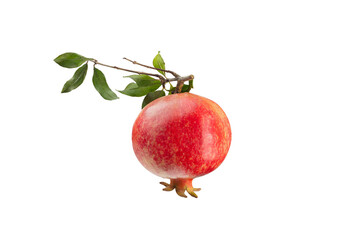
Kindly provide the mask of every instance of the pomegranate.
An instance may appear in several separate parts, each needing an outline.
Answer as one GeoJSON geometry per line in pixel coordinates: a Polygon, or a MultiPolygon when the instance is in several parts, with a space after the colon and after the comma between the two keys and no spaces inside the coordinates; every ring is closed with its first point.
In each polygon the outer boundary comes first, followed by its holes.
{"type": "Polygon", "coordinates": [[[104,74],[96,66],[107,67],[135,74],[136,75],[124,76],[133,80],[124,90],[116,90],[121,93],[133,97],[144,97],[142,104],[143,109],[134,123],[132,134],[132,141],[135,154],[142,165],[151,172],[161,177],[170,179],[170,183],[159,182],[166,187],[162,190],[169,191],[175,189],[179,196],[186,197],[185,190],[193,197],[197,197],[196,192],[201,188],[193,188],[192,183],[194,178],[210,173],[222,163],[228,152],[231,140],[231,131],[229,122],[223,110],[214,102],[206,98],[190,93],[193,86],[194,74],[183,76],[165,68],[165,63],[159,51],[153,60],[153,67],[125,58],[124,59],[136,65],[157,71],[157,73],[137,71],[102,63],[93,58],[85,57],[76,53],[68,52],[60,55],[53,60],[61,66],[67,68],[78,68],[71,79],[66,82],[61,93],[67,93],[79,87],[83,82],[86,76],[89,62],[94,63],[92,80],[95,88],[102,97],[107,100],[114,100],[119,99],[117,95],[108,85],[104,74]],[[172,86],[171,82],[176,82],[176,86],[172,86]],[[170,88],[165,87],[170,84],[170,88]]]}
{"type": "Polygon", "coordinates": [[[142,165],[152,173],[161,177],[170,179],[170,183],[160,182],[166,187],[162,190],[169,191],[175,189],[177,194],[182,197],[186,197],[185,190],[193,197],[198,197],[194,191],[199,191],[201,188],[193,188],[192,181],[195,178],[209,173],[216,169],[224,160],[229,150],[231,139],[231,131],[229,122],[223,110],[214,102],[206,98],[190,93],[179,93],[170,95],[156,99],[146,106],[141,112],[137,118],[133,126],[132,137],[133,148],[136,156],[142,165]]]}

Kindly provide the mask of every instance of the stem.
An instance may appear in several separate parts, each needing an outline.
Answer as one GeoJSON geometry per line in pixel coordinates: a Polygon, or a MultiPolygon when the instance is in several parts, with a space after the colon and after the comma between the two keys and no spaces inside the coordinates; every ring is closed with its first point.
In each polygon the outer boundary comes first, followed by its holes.
{"type": "Polygon", "coordinates": [[[137,71],[123,68],[115,66],[113,66],[101,63],[94,59],[89,60],[91,61],[95,64],[101,65],[106,67],[113,68],[119,70],[130,72],[134,73],[147,75],[157,77],[161,80],[165,82],[166,82],[166,79],[162,76],[158,74],[147,73],[145,72],[137,71]]]}
{"type": "Polygon", "coordinates": [[[189,81],[194,79],[194,76],[192,75],[185,76],[181,76],[172,71],[160,69],[141,64],[138,63],[134,61],[124,58],[125,59],[132,62],[132,63],[152,69],[164,71],[171,73],[175,77],[173,78],[167,78],[159,74],[156,74],[138,71],[123,68],[106,64],[101,63],[99,62],[95,59],[91,59],[87,60],[90,61],[94,63],[94,67],[97,64],[103,66],[115,69],[133,73],[140,74],[157,77],[161,82],[164,89],[165,87],[165,83],[169,82],[171,84],[170,82],[177,82],[176,89],[175,87],[174,93],[180,93],[185,81],[189,81]]]}
{"type": "Polygon", "coordinates": [[[188,75],[190,76],[186,76],[173,79],[177,81],[177,83],[174,93],[180,93],[184,84],[185,81],[189,81],[194,79],[194,76],[192,75],[188,75]]]}
{"type": "Polygon", "coordinates": [[[170,78],[166,79],[166,82],[172,82],[176,81],[179,82],[179,81],[183,82],[191,80],[195,79],[194,78],[194,76],[193,75],[190,75],[186,76],[181,76],[174,78],[170,78]]]}
{"type": "Polygon", "coordinates": [[[175,77],[180,77],[180,75],[170,70],[168,70],[157,68],[151,66],[145,65],[129,59],[125,57],[122,59],[124,59],[131,62],[132,63],[136,65],[137,65],[148,68],[161,71],[170,73],[171,74],[175,77]]]}

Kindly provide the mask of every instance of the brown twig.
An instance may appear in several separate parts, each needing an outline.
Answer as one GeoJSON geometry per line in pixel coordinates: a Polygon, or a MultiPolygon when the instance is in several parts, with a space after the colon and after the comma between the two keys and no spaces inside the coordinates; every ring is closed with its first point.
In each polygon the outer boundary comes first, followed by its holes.
{"type": "Polygon", "coordinates": [[[148,68],[160,71],[167,72],[171,74],[175,77],[179,77],[181,76],[173,71],[169,70],[168,70],[157,68],[151,66],[145,65],[129,59],[125,57],[122,59],[124,59],[136,65],[137,65],[148,68]]]}
{"type": "Polygon", "coordinates": [[[189,76],[180,77],[178,78],[174,78],[174,81],[177,81],[177,83],[174,93],[180,93],[184,84],[185,81],[189,81],[194,79],[194,76],[193,75],[189,75],[189,76]]]}
{"type": "Polygon", "coordinates": [[[89,60],[95,63],[94,64],[102,65],[103,66],[116,69],[119,70],[130,72],[134,73],[147,75],[157,77],[161,80],[165,82],[166,82],[166,79],[162,76],[158,74],[154,74],[145,72],[137,71],[123,68],[115,66],[113,66],[101,63],[94,59],[89,60]]]}
{"type": "Polygon", "coordinates": [[[138,63],[134,61],[124,58],[125,59],[139,65],[153,69],[157,70],[166,71],[174,75],[174,78],[167,78],[159,74],[156,74],[139,71],[127,69],[119,67],[101,63],[99,62],[95,59],[91,59],[87,60],[90,61],[94,63],[94,67],[97,64],[103,66],[115,69],[133,73],[146,75],[156,77],[161,81],[163,88],[165,88],[165,83],[170,82],[175,82],[176,80],[177,84],[174,93],[180,93],[185,81],[189,81],[194,79],[194,76],[192,75],[185,76],[181,76],[177,74],[172,71],[155,68],[141,64],[138,63]]]}

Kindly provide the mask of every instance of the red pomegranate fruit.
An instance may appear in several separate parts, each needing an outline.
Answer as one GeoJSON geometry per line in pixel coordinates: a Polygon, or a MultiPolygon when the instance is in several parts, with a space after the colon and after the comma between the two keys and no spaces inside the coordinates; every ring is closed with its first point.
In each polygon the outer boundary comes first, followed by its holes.
{"type": "Polygon", "coordinates": [[[175,189],[179,196],[186,197],[185,192],[186,190],[193,198],[198,196],[193,192],[201,189],[192,187],[192,179],[209,173],[216,169],[224,160],[228,152],[231,141],[231,130],[229,122],[223,110],[214,102],[206,98],[190,93],[179,93],[159,98],[150,103],[141,111],[134,124],[132,134],[132,138],[133,148],[136,156],[142,165],[151,172],[161,177],[170,179],[170,183],[160,182],[166,187],[162,190],[169,191],[175,189]]]}

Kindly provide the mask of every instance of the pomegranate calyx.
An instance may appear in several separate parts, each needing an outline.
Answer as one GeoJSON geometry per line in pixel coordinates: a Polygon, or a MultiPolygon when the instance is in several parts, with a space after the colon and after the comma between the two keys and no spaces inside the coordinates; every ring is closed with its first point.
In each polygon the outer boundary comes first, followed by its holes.
{"type": "Polygon", "coordinates": [[[193,188],[192,184],[192,180],[194,179],[170,179],[170,184],[169,184],[165,182],[159,182],[166,187],[162,190],[167,191],[172,191],[174,188],[178,195],[182,197],[187,198],[187,197],[185,194],[185,190],[192,196],[196,198],[198,197],[196,193],[193,191],[199,191],[202,189],[200,188],[193,188]]]}

